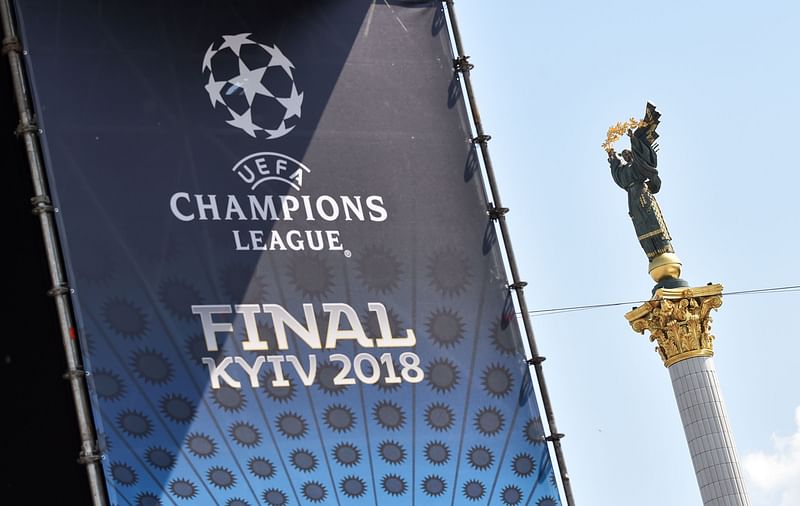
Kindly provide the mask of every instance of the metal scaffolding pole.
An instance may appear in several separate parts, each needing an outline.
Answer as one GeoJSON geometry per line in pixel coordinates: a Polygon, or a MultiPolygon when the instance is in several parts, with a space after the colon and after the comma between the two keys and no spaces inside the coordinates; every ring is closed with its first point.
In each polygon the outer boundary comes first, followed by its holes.
{"type": "Polygon", "coordinates": [[[511,271],[513,283],[509,286],[516,294],[528,343],[532,356],[528,362],[534,369],[548,424],[550,435],[545,439],[552,443],[558,465],[561,481],[568,506],[575,505],[569,477],[560,441],[565,436],[558,432],[552,407],[541,364],[546,359],[539,355],[524,293],[525,282],[520,280],[518,269],[505,216],[509,210],[502,205],[488,148],[489,137],[484,131],[480,115],[478,110],[470,77],[470,71],[473,67],[465,54],[452,0],[445,0],[458,58],[454,61],[455,70],[461,72],[477,136],[472,141],[480,146],[482,158],[489,184],[493,202],[488,210],[491,217],[499,223],[506,254],[511,271]]]}
{"type": "Polygon", "coordinates": [[[65,276],[53,215],[57,210],[53,207],[48,194],[38,137],[41,131],[34,119],[21,56],[25,54],[16,33],[9,0],[0,0],[0,11],[3,29],[2,52],[8,59],[19,118],[16,132],[24,143],[34,188],[34,195],[31,199],[32,211],[39,219],[53,288],[48,291],[56,303],[62,340],[65,351],[68,369],[64,376],[69,381],[76,410],[81,442],[81,447],[78,462],[86,466],[94,506],[107,506],[107,502],[100,456],[97,447],[97,440],[90,409],[84,371],[77,342],[77,335],[73,320],[69,296],[71,292],[65,276]]]}

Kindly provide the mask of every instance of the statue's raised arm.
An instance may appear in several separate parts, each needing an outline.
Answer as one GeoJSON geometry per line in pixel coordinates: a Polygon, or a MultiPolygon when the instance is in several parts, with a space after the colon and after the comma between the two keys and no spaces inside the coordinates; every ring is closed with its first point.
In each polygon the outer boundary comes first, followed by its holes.
{"type": "Polygon", "coordinates": [[[650,261],[650,273],[657,282],[672,279],[678,280],[680,273],[680,263],[671,244],[671,238],[659,206],[654,196],[661,188],[661,181],[657,168],[657,154],[658,146],[654,141],[659,137],[656,131],[661,115],[652,103],[647,103],[645,115],[642,120],[631,119],[623,123],[618,123],[610,128],[603,148],[607,151],[612,177],[616,184],[627,192],[629,212],[640,244],[650,261]],[[622,151],[618,156],[612,145],[625,134],[629,137],[631,147],[622,151]]]}

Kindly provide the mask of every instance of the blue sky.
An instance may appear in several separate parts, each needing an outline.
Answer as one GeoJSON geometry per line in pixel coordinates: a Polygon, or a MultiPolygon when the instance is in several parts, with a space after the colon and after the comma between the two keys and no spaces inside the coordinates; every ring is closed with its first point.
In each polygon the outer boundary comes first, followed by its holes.
{"type": "MultiPolygon", "coordinates": [[[[758,2],[522,2],[457,2],[456,9],[467,52],[476,66],[472,75],[485,129],[493,137],[490,147],[508,219],[531,310],[647,299],[653,284],[627,214],[626,196],[611,179],[602,144],[609,124],[643,114],[645,102],[651,100],[661,110],[659,168],[663,183],[658,199],[684,266],[683,275],[693,286],[715,281],[734,291],[800,284],[797,261],[800,244],[796,194],[800,184],[800,164],[795,153],[800,100],[800,67],[797,62],[800,45],[800,3],[784,0],[758,2]]],[[[653,505],[699,505],[700,498],[668,375],[646,337],[633,333],[622,315],[631,307],[622,307],[540,316],[533,320],[560,431],[567,434],[563,444],[578,504],[653,505]]],[[[727,296],[711,327],[717,337],[715,361],[753,504],[782,506],[800,503],[800,331],[795,323],[800,291],[776,294],[727,296]]]]}

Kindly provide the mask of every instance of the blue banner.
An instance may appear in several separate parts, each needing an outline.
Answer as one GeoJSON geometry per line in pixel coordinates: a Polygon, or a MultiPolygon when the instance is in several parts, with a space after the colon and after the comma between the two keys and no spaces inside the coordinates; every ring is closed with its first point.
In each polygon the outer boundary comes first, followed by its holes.
{"type": "Polygon", "coordinates": [[[16,2],[28,66],[73,297],[110,500],[117,505],[305,505],[480,504],[553,506],[560,503],[494,225],[486,212],[488,205],[441,2],[347,0],[319,2],[293,0],[268,2],[16,2]]]}

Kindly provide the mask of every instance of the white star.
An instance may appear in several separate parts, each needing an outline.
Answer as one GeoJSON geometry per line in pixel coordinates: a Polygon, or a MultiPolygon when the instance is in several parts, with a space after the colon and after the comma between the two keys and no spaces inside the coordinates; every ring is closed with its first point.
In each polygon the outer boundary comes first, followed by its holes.
{"type": "Polygon", "coordinates": [[[216,54],[217,50],[213,50],[213,42],[209,47],[204,56],[202,69],[204,72],[206,68],[211,69],[211,61],[212,57],[216,54]]]}
{"type": "Polygon", "coordinates": [[[225,106],[224,101],[221,96],[221,91],[226,83],[225,81],[218,82],[214,80],[213,73],[209,75],[209,82],[204,86],[209,95],[212,105],[215,106],[217,102],[221,103],[225,106]]]}
{"type": "Polygon", "coordinates": [[[229,109],[233,119],[225,121],[229,124],[246,132],[252,137],[256,138],[255,131],[261,129],[252,122],[251,110],[249,109],[241,115],[236,114],[236,112],[231,109],[229,109]]]}
{"type": "Polygon", "coordinates": [[[260,94],[269,97],[273,97],[273,94],[268,91],[264,86],[261,81],[265,72],[267,67],[264,67],[251,70],[246,66],[242,60],[239,60],[239,68],[240,74],[228,81],[235,86],[243,90],[247,99],[248,104],[252,105],[253,100],[256,94],[260,94]]]}
{"type": "Polygon", "coordinates": [[[277,129],[273,130],[264,129],[267,134],[267,138],[278,138],[283,136],[287,134],[292,131],[295,127],[294,126],[287,128],[284,120],[280,124],[277,129]]]}
{"type": "Polygon", "coordinates": [[[228,47],[235,53],[238,58],[241,46],[245,44],[254,44],[256,43],[248,38],[252,33],[243,33],[236,35],[231,36],[229,35],[223,35],[224,41],[218,50],[228,47]]]}
{"type": "Polygon", "coordinates": [[[282,67],[287,74],[291,77],[293,77],[292,70],[294,66],[291,62],[280,50],[275,44],[271,47],[260,44],[261,47],[270,54],[271,58],[268,67],[278,66],[282,67]]]}
{"type": "Polygon", "coordinates": [[[277,98],[275,99],[286,108],[286,113],[283,119],[288,119],[294,117],[301,117],[301,110],[303,99],[303,93],[298,94],[295,86],[293,82],[291,96],[287,98],[277,98]]]}

